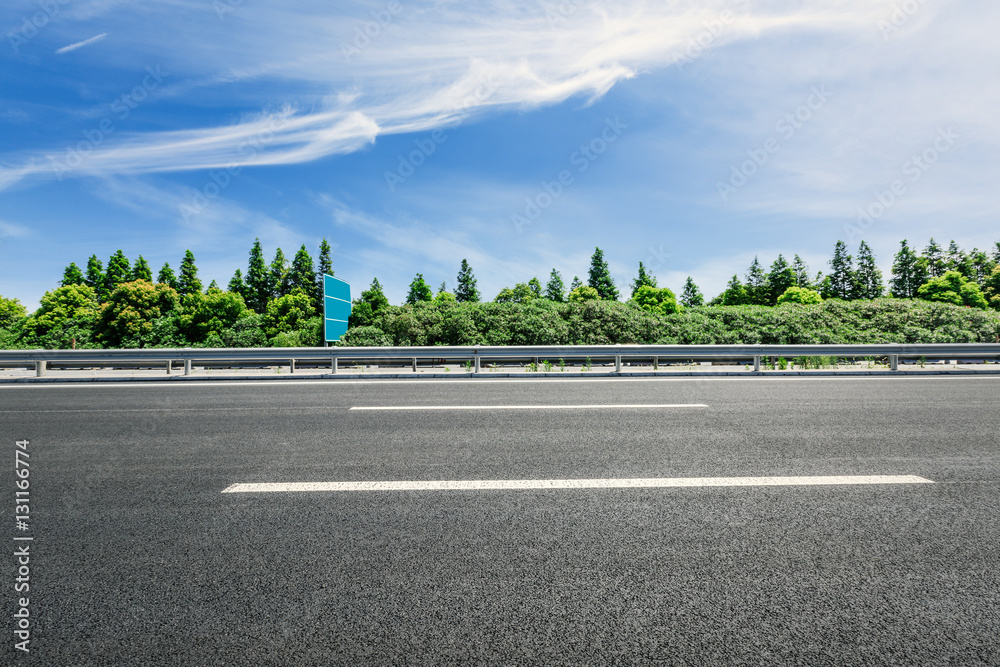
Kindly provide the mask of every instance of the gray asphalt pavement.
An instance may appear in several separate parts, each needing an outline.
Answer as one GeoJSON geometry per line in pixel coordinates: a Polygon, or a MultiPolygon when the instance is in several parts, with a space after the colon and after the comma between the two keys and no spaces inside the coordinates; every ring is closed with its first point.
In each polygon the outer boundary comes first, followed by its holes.
{"type": "Polygon", "coordinates": [[[0,386],[0,455],[7,461],[0,476],[7,553],[30,543],[30,654],[15,649],[17,557],[0,561],[0,603],[8,620],[0,649],[2,664],[75,665],[537,664],[806,665],[999,665],[1000,634],[1000,377],[909,377],[905,378],[748,378],[283,382],[0,386]],[[471,480],[834,475],[918,475],[936,483],[912,485],[223,494],[233,483],[404,480],[471,480]],[[706,408],[662,408],[350,411],[361,406],[494,406],[703,403],[706,408]],[[15,440],[30,440],[30,531],[15,530],[15,440]]]}

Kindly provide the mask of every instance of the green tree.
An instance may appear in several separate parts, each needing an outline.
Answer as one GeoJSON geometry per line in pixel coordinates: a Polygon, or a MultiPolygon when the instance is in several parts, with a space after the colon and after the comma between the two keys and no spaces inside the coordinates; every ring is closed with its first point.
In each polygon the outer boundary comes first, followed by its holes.
{"type": "Polygon", "coordinates": [[[812,283],[810,280],[808,267],[804,261],[796,253],[792,265],[792,270],[795,277],[795,284],[796,286],[808,289],[812,287],[812,283]]]}
{"type": "Polygon", "coordinates": [[[134,281],[121,284],[112,292],[108,301],[102,308],[96,328],[97,338],[108,347],[145,347],[149,336],[153,333],[154,322],[160,318],[172,316],[180,305],[179,293],[165,283],[151,284],[145,281],[134,281]]]}
{"type": "Polygon", "coordinates": [[[900,249],[895,256],[892,271],[892,277],[890,281],[890,291],[893,297],[907,299],[916,298],[918,289],[928,279],[926,269],[922,264],[918,255],[908,246],[908,242],[905,238],[900,245],[900,249]]]}
{"type": "Polygon", "coordinates": [[[237,268],[233,276],[227,286],[227,290],[231,292],[240,295],[246,302],[247,288],[243,278],[241,270],[237,268]]]}
{"type": "Polygon", "coordinates": [[[748,303],[759,305],[768,305],[770,302],[769,289],[767,285],[767,279],[757,256],[756,255],[745,276],[745,287],[748,303]]]}
{"type": "Polygon", "coordinates": [[[686,280],[680,300],[681,304],[686,307],[704,306],[704,296],[693,280],[689,275],[686,280]]]}
{"type": "Polygon", "coordinates": [[[669,288],[658,288],[647,285],[643,285],[638,288],[635,295],[632,300],[638,307],[646,311],[658,314],[667,315],[682,311],[682,307],[678,305],[675,295],[669,288]]]}
{"type": "Polygon", "coordinates": [[[926,261],[929,277],[935,278],[940,277],[946,272],[947,266],[943,251],[939,244],[931,237],[928,245],[923,252],[923,256],[926,261]]]}
{"type": "Polygon", "coordinates": [[[539,280],[537,277],[533,277],[532,279],[528,281],[528,286],[532,293],[534,298],[542,298],[542,288],[539,280]]]}
{"type": "Polygon", "coordinates": [[[751,298],[746,289],[739,279],[737,275],[734,274],[728,283],[726,288],[722,294],[714,300],[720,305],[729,306],[734,306],[750,304],[751,298]]]}
{"type": "Polygon", "coordinates": [[[556,302],[563,302],[565,299],[565,285],[561,275],[554,267],[550,273],[550,277],[546,287],[545,297],[556,302]]]}
{"type": "Polygon", "coordinates": [[[323,304],[324,294],[324,275],[334,275],[332,265],[331,247],[326,238],[324,237],[321,242],[319,248],[320,250],[316,272],[315,302],[319,304],[323,304]]]}
{"type": "Polygon", "coordinates": [[[268,292],[271,299],[279,298],[291,292],[290,273],[288,263],[280,246],[276,251],[274,258],[269,266],[268,292]]]}
{"type": "Polygon", "coordinates": [[[238,293],[210,288],[206,293],[192,292],[181,297],[181,308],[175,313],[177,330],[192,344],[206,343],[213,334],[221,339],[224,330],[233,326],[241,319],[251,314],[242,297],[238,293]]]}
{"type": "Polygon", "coordinates": [[[819,292],[811,289],[795,286],[791,286],[781,295],[777,298],[777,304],[792,303],[807,305],[818,304],[823,300],[819,292]]]}
{"type": "Polygon", "coordinates": [[[246,288],[245,299],[248,307],[260,315],[265,312],[270,295],[270,274],[267,268],[259,238],[256,238],[249,255],[248,271],[246,275],[246,288]]]}
{"type": "Polygon", "coordinates": [[[518,283],[512,288],[504,287],[494,300],[495,303],[526,303],[538,298],[535,291],[529,283],[518,283]]]}
{"type": "Polygon", "coordinates": [[[289,293],[269,302],[263,319],[266,332],[270,339],[281,333],[290,333],[299,329],[311,318],[315,315],[311,296],[300,293],[289,293]]]}
{"type": "Polygon", "coordinates": [[[198,271],[195,262],[195,257],[191,250],[186,250],[184,257],[181,262],[180,269],[180,274],[177,291],[182,295],[202,292],[202,284],[198,276],[198,271]]]}
{"type": "Polygon", "coordinates": [[[961,273],[978,284],[982,285],[992,272],[993,268],[998,265],[985,252],[975,248],[966,258],[961,273]]]}
{"type": "Polygon", "coordinates": [[[141,254],[138,258],[133,266],[130,278],[131,281],[138,280],[144,280],[151,283],[153,283],[151,267],[141,254]]]}
{"type": "Polygon", "coordinates": [[[995,243],[991,258],[996,265],[1000,265],[1000,241],[995,243]]]}
{"type": "Polygon", "coordinates": [[[588,285],[596,289],[601,299],[611,301],[617,301],[620,295],[611,276],[609,266],[604,257],[603,251],[599,248],[595,248],[595,252],[592,256],[590,268],[588,276],[588,285]]]}
{"type": "Polygon", "coordinates": [[[85,277],[85,284],[93,289],[100,300],[105,282],[105,277],[103,267],[103,263],[93,254],[88,261],[87,269],[85,277]]]}
{"type": "Polygon", "coordinates": [[[86,284],[86,280],[83,274],[75,263],[71,263],[64,271],[63,277],[60,284],[64,287],[72,285],[81,285],[86,284]]]}
{"type": "Polygon", "coordinates": [[[983,281],[983,291],[984,297],[987,301],[990,308],[1000,310],[1000,264],[993,269],[989,276],[983,281]]]}
{"type": "Polygon", "coordinates": [[[457,277],[457,285],[455,295],[457,301],[465,303],[470,303],[479,302],[481,297],[477,287],[477,280],[474,275],[471,267],[466,259],[462,259],[460,270],[457,277]]]}
{"type": "Polygon", "coordinates": [[[569,288],[571,292],[576,289],[584,285],[578,276],[574,276],[569,288]]]}
{"type": "Polygon", "coordinates": [[[945,253],[944,260],[946,269],[950,271],[957,271],[961,272],[961,268],[964,263],[966,255],[958,245],[955,240],[951,240],[948,248],[945,253]]]}
{"type": "Polygon", "coordinates": [[[157,284],[162,284],[167,286],[176,291],[179,289],[179,284],[174,272],[168,263],[164,263],[158,274],[157,280],[157,284]]]}
{"type": "Polygon", "coordinates": [[[987,301],[977,284],[969,280],[956,271],[948,271],[941,276],[930,280],[919,288],[918,293],[919,298],[930,301],[936,301],[985,309],[988,305],[987,301]]]}
{"type": "Polygon", "coordinates": [[[765,279],[768,293],[767,303],[761,305],[774,305],[780,296],[786,292],[789,287],[796,285],[797,281],[793,268],[787,262],[781,254],[779,254],[777,260],[771,265],[770,270],[765,279]]]}
{"type": "Polygon", "coordinates": [[[835,248],[833,257],[830,261],[831,273],[827,276],[828,280],[824,281],[822,298],[836,298],[844,300],[849,300],[855,298],[856,288],[856,279],[853,267],[853,258],[847,251],[846,244],[842,241],[838,241],[835,248]]]}
{"type": "Polygon", "coordinates": [[[409,286],[409,291],[406,300],[406,304],[415,304],[418,302],[427,302],[432,301],[433,296],[432,291],[421,273],[417,273],[414,279],[409,286]]]}
{"type": "Polygon", "coordinates": [[[131,274],[131,268],[130,263],[120,248],[110,257],[105,275],[103,288],[105,295],[114,290],[119,284],[129,281],[131,274]]]}
{"type": "Polygon", "coordinates": [[[595,301],[600,300],[600,295],[596,289],[587,285],[581,284],[571,290],[568,296],[568,302],[579,303],[589,301],[595,301]]]}
{"type": "Polygon", "coordinates": [[[877,267],[874,256],[869,246],[862,240],[859,246],[857,258],[857,268],[854,275],[855,297],[863,299],[874,299],[883,296],[885,289],[882,273],[877,267]]]}
{"type": "Polygon", "coordinates": [[[100,311],[100,307],[96,292],[88,285],[78,284],[65,286],[45,293],[40,300],[40,308],[27,320],[25,328],[39,346],[49,349],[62,349],[70,347],[75,343],[82,345],[90,339],[100,311]]]}
{"type": "Polygon", "coordinates": [[[16,322],[27,316],[27,310],[19,300],[15,298],[5,298],[0,295],[0,329],[8,328],[16,322]]]}
{"type": "Polygon", "coordinates": [[[313,260],[303,243],[293,259],[289,275],[289,282],[291,291],[298,290],[305,294],[309,295],[313,302],[314,309],[318,312],[322,307],[322,301],[315,300],[317,277],[313,260]]]}
{"type": "Polygon", "coordinates": [[[389,307],[389,302],[379,281],[374,278],[369,289],[361,292],[359,299],[353,300],[352,312],[349,321],[349,327],[369,326],[373,323],[375,318],[389,307]]]}
{"type": "Polygon", "coordinates": [[[634,297],[639,287],[646,286],[657,288],[657,283],[656,278],[647,272],[641,260],[638,269],[638,277],[632,282],[631,289],[631,296],[634,297]]]}

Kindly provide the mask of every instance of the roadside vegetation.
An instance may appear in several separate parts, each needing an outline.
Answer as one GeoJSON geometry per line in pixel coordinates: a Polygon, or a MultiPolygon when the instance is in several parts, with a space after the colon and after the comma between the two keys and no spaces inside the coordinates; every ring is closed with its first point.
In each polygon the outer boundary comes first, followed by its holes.
{"type": "MultiPolygon", "coordinates": [[[[707,301],[690,276],[678,295],[662,286],[641,262],[625,298],[614,283],[602,250],[594,250],[586,282],[575,276],[568,286],[555,268],[544,285],[537,277],[502,289],[492,301],[482,301],[471,265],[462,260],[453,292],[443,282],[435,292],[419,272],[410,284],[405,304],[390,305],[377,278],[355,300],[348,331],[341,346],[616,344],[808,344],[1000,342],[1000,243],[990,252],[961,250],[953,241],[945,251],[933,239],[920,254],[902,240],[887,287],[869,247],[862,241],[854,258],[838,241],[827,274],[811,275],[797,254],[789,264],[780,254],[766,272],[756,257],[742,280],[735,274],[722,293],[707,301]]],[[[330,245],[323,239],[316,264],[303,244],[290,263],[279,248],[268,265],[258,239],[251,249],[246,274],[238,268],[224,290],[214,283],[202,286],[192,251],[186,251],[176,272],[166,263],[155,276],[142,256],[131,263],[119,249],[105,264],[93,255],[82,270],[74,263],[66,268],[59,286],[43,295],[38,309],[30,314],[17,300],[0,297],[0,348],[290,347],[322,345],[322,274],[333,274],[330,245]]]]}

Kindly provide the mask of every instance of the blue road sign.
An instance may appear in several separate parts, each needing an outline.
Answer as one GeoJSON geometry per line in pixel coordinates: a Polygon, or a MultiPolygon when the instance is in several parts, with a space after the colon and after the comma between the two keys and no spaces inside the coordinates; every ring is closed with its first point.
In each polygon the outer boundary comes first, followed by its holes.
{"type": "Polygon", "coordinates": [[[323,277],[324,295],[324,308],[325,338],[326,342],[338,341],[346,332],[348,328],[348,320],[351,313],[351,305],[350,284],[325,273],[323,277]]]}

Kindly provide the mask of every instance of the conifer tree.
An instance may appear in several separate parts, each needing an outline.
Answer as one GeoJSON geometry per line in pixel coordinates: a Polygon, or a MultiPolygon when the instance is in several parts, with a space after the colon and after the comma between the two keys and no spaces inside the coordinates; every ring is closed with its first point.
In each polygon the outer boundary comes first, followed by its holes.
{"type": "Polygon", "coordinates": [[[265,261],[259,238],[257,238],[250,251],[248,269],[246,276],[246,289],[245,298],[247,306],[259,314],[264,314],[270,294],[269,280],[270,276],[265,261]]]}
{"type": "Polygon", "coordinates": [[[792,268],[793,273],[795,276],[795,285],[802,288],[810,289],[812,286],[809,276],[808,268],[805,262],[796,254],[793,261],[792,268]]]}
{"type": "Polygon", "coordinates": [[[947,251],[944,258],[946,270],[955,270],[961,272],[961,268],[965,259],[965,254],[958,245],[955,240],[951,240],[947,251]]]}
{"type": "Polygon", "coordinates": [[[131,280],[143,280],[149,282],[153,282],[151,268],[147,261],[141,254],[139,256],[132,268],[131,280]]]}
{"type": "Polygon", "coordinates": [[[527,284],[532,294],[533,298],[542,298],[542,289],[540,281],[537,277],[533,277],[527,284]]]}
{"type": "Polygon", "coordinates": [[[571,293],[577,288],[582,286],[582,282],[578,276],[574,276],[570,286],[569,292],[571,293]]]}
{"type": "Polygon", "coordinates": [[[859,246],[857,258],[857,268],[854,275],[855,298],[866,299],[875,299],[883,296],[885,289],[882,272],[877,267],[873,253],[866,242],[862,240],[859,246]]]}
{"type": "Polygon", "coordinates": [[[689,275],[686,280],[680,300],[685,307],[699,306],[704,305],[704,296],[693,280],[689,275]]]}
{"type": "Polygon", "coordinates": [[[591,260],[591,264],[588,276],[588,285],[597,290],[599,296],[602,300],[617,301],[620,295],[615,285],[607,262],[604,258],[603,252],[600,248],[596,248],[591,260]]]}
{"type": "Polygon", "coordinates": [[[823,298],[836,298],[846,300],[855,299],[855,277],[853,267],[853,257],[847,253],[846,244],[842,241],[837,241],[833,257],[830,261],[831,272],[823,286],[826,293],[822,294],[823,298]]]}
{"type": "Polygon", "coordinates": [[[237,268],[233,276],[227,286],[227,291],[238,294],[244,298],[244,301],[246,301],[247,288],[243,278],[241,270],[237,268]]]}
{"type": "Polygon", "coordinates": [[[324,298],[324,275],[334,275],[332,266],[331,247],[326,238],[324,237],[321,242],[319,248],[320,252],[316,269],[315,301],[322,306],[324,298]]]}
{"type": "Polygon", "coordinates": [[[917,298],[917,291],[926,279],[926,270],[922,267],[917,253],[908,246],[908,242],[905,238],[900,245],[900,249],[895,256],[892,271],[892,277],[890,281],[890,294],[895,298],[910,299],[917,298]]]}
{"type": "Polygon", "coordinates": [[[298,289],[314,300],[314,307],[319,311],[322,307],[322,301],[315,302],[315,286],[317,282],[317,278],[312,257],[307,250],[303,243],[293,259],[289,275],[290,291],[298,289]]]}
{"type": "Polygon", "coordinates": [[[281,248],[278,247],[269,269],[268,288],[269,286],[269,299],[275,299],[287,295],[290,291],[290,279],[288,263],[281,248]]]}
{"type": "Polygon", "coordinates": [[[746,289],[739,279],[737,275],[734,274],[728,283],[726,289],[720,297],[721,305],[732,306],[749,304],[751,298],[746,289]]]}
{"type": "Polygon", "coordinates": [[[119,285],[130,280],[131,273],[131,267],[129,261],[120,248],[109,259],[103,287],[105,296],[102,301],[119,285]]]}
{"type": "Polygon", "coordinates": [[[941,248],[932,237],[929,243],[925,249],[923,255],[926,261],[929,276],[933,278],[942,276],[946,271],[946,264],[943,252],[941,248]]]}
{"type": "Polygon", "coordinates": [[[779,297],[784,294],[787,289],[796,285],[797,280],[793,269],[780,253],[777,259],[770,267],[770,271],[766,277],[766,281],[768,297],[766,305],[775,305],[779,297]]]}
{"type": "Polygon", "coordinates": [[[763,271],[762,267],[756,255],[745,276],[745,290],[748,303],[759,305],[766,305],[769,301],[769,294],[766,282],[766,276],[763,271]]]}
{"type": "Polygon", "coordinates": [[[554,267],[550,274],[550,278],[546,286],[546,290],[545,297],[553,301],[562,302],[565,300],[565,285],[560,274],[554,267]]]}
{"type": "Polygon", "coordinates": [[[432,291],[421,273],[417,273],[414,279],[409,286],[409,291],[406,299],[406,303],[412,305],[422,301],[425,302],[432,301],[433,297],[432,291]]]}
{"type": "Polygon", "coordinates": [[[463,259],[461,263],[460,270],[457,277],[457,285],[455,293],[456,300],[459,302],[468,302],[472,303],[480,301],[480,294],[477,287],[477,281],[467,260],[463,259]]]}
{"type": "Polygon", "coordinates": [[[105,278],[103,267],[103,262],[96,257],[96,255],[92,255],[88,260],[87,270],[85,277],[85,284],[93,289],[99,297],[103,293],[105,278]]]}
{"type": "Polygon", "coordinates": [[[157,282],[168,286],[176,290],[179,288],[178,281],[173,270],[168,263],[165,262],[158,273],[157,282]]]}
{"type": "Polygon", "coordinates": [[[71,263],[64,271],[63,277],[61,281],[60,286],[64,287],[72,285],[82,285],[86,283],[86,280],[83,274],[79,268],[75,263],[71,263]]]}
{"type": "Polygon", "coordinates": [[[200,293],[202,290],[202,284],[198,276],[198,271],[195,262],[195,257],[191,250],[186,250],[184,257],[181,262],[180,269],[180,275],[178,281],[178,292],[183,295],[200,293]]]}
{"type": "Polygon", "coordinates": [[[657,287],[657,283],[656,278],[647,272],[641,260],[638,269],[638,277],[632,282],[631,289],[631,296],[634,298],[638,289],[643,286],[647,286],[655,288],[657,287]]]}

